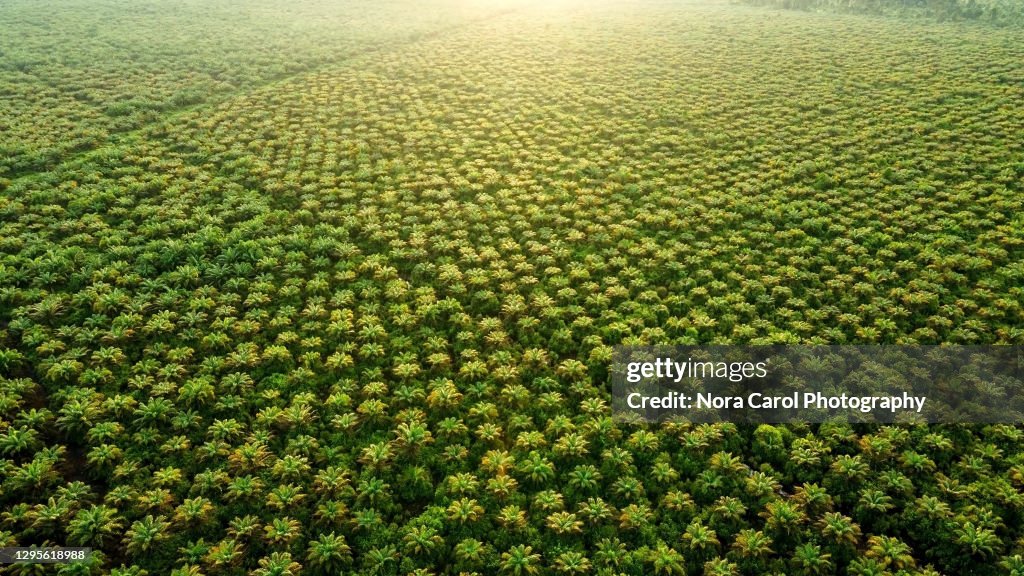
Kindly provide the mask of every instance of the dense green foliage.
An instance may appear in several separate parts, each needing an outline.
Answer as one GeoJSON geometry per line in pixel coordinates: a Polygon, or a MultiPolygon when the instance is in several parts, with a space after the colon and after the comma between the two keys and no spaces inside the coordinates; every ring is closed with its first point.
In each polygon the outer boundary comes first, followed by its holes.
{"type": "MultiPolygon", "coordinates": [[[[1024,430],[1013,426],[850,427],[846,426],[622,425],[610,419],[606,366],[617,343],[1024,343],[1024,31],[785,11],[682,2],[539,2],[508,12],[496,4],[422,1],[367,6],[356,37],[310,25],[295,46],[248,40],[278,27],[279,11],[228,14],[239,3],[219,1],[179,5],[174,18],[195,23],[203,57],[152,83],[116,71],[125,48],[92,46],[74,13],[3,4],[0,17],[23,27],[22,46],[43,41],[13,9],[47,19],[70,53],[99,49],[113,68],[98,84],[96,126],[108,127],[106,109],[126,93],[159,102],[183,89],[198,90],[197,99],[157,106],[120,138],[74,154],[58,125],[91,123],[28,96],[0,121],[37,134],[13,158],[57,146],[63,160],[51,169],[9,173],[0,201],[0,545],[82,544],[97,549],[92,563],[64,566],[59,574],[241,575],[330,574],[1024,574],[1024,430]],[[186,80],[235,61],[251,63],[235,80],[186,80]],[[420,24],[418,39],[394,42],[410,28],[397,12],[420,24]],[[239,54],[221,49],[227,36],[245,44],[239,54]]],[[[54,74],[55,99],[70,102],[96,62],[67,60],[54,74]]],[[[139,41],[140,58],[156,69],[177,56],[139,41]]],[[[104,33],[129,38],[154,23],[127,20],[104,33]]],[[[330,2],[292,0],[295,15],[328,10],[330,2]]],[[[5,44],[2,69],[14,70],[5,44]]]]}

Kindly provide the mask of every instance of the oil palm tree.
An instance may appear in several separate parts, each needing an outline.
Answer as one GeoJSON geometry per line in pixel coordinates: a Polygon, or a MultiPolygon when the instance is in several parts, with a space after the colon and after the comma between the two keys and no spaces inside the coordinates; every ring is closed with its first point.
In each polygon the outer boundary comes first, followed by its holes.
{"type": "Polygon", "coordinates": [[[867,558],[877,560],[883,568],[891,568],[897,570],[914,567],[916,563],[912,555],[910,546],[895,537],[884,535],[876,535],[869,538],[867,544],[868,548],[865,554],[867,558]]]}
{"type": "Polygon", "coordinates": [[[831,560],[831,555],[822,551],[819,545],[810,543],[807,543],[797,546],[792,557],[793,563],[801,574],[815,575],[832,573],[833,568],[833,564],[831,560]]]}
{"type": "Polygon", "coordinates": [[[286,552],[274,552],[264,557],[259,560],[258,567],[250,572],[251,576],[298,576],[302,571],[302,565],[292,559],[291,553],[286,552]]]}
{"type": "Polygon", "coordinates": [[[656,575],[665,574],[666,576],[681,575],[686,573],[684,556],[674,549],[668,546],[663,542],[659,542],[656,548],[648,551],[647,560],[653,567],[652,573],[656,575]]]}
{"type": "Polygon", "coordinates": [[[429,526],[413,526],[407,530],[402,540],[404,545],[405,552],[411,554],[419,556],[430,556],[434,554],[444,542],[443,538],[437,533],[437,530],[429,526]]]}
{"type": "Polygon", "coordinates": [[[308,565],[312,568],[321,570],[330,573],[337,570],[351,562],[351,550],[344,537],[333,532],[327,534],[322,534],[309,542],[306,556],[308,565]]]}
{"type": "Polygon", "coordinates": [[[540,568],[539,563],[541,559],[541,555],[533,552],[532,546],[519,544],[502,553],[499,568],[501,573],[510,574],[513,576],[531,576],[540,572],[540,568]]]}
{"type": "Polygon", "coordinates": [[[100,547],[106,542],[116,537],[124,524],[115,509],[101,505],[94,505],[87,508],[79,510],[69,523],[68,528],[68,536],[69,542],[75,545],[86,546],[92,545],[100,547]]]}

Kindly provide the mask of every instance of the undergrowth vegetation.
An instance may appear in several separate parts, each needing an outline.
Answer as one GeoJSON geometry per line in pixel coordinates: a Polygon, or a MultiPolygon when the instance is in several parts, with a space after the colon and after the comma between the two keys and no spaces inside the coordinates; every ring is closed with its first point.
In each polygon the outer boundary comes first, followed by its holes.
{"type": "Polygon", "coordinates": [[[1024,31],[1013,29],[794,12],[688,2],[550,2],[515,5],[402,2],[353,5],[360,17],[342,26],[334,3],[300,0],[233,17],[234,2],[182,3],[192,11],[160,15],[193,23],[194,32],[145,41],[153,21],[124,20],[95,33],[130,39],[121,44],[89,40],[89,20],[20,4],[0,6],[0,20],[24,27],[22,39],[5,34],[0,66],[7,91],[25,90],[1,116],[8,171],[0,203],[0,545],[91,545],[92,561],[60,567],[59,574],[241,575],[330,574],[1024,574],[1024,432],[1019,426],[623,425],[610,418],[607,369],[614,344],[775,343],[1024,343],[1024,31]],[[51,34],[67,41],[68,60],[36,63],[51,34]],[[96,131],[87,145],[72,144],[66,126],[96,131]],[[291,38],[279,9],[309,23],[291,38]],[[52,170],[31,158],[57,150],[52,170]],[[196,47],[196,58],[183,58],[170,45],[196,47]],[[29,87],[49,83],[53,101],[29,87]],[[141,66],[125,64],[137,45],[141,66]],[[321,28],[312,14],[333,14],[321,28]]]}

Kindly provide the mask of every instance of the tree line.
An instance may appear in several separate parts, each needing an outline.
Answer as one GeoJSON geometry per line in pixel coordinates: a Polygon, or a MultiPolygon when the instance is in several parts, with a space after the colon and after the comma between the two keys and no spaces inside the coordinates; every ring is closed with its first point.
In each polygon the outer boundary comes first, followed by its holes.
{"type": "Polygon", "coordinates": [[[937,19],[941,21],[981,21],[1010,26],[1024,24],[1024,4],[1014,0],[737,0],[743,4],[802,10],[825,10],[871,14],[897,15],[902,16],[923,16],[937,19]]]}

